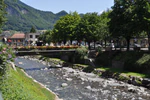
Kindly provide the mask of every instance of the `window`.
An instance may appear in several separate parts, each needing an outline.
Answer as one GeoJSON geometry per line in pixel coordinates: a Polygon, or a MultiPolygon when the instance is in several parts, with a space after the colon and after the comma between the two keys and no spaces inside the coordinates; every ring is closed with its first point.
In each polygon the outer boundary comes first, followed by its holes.
{"type": "Polygon", "coordinates": [[[33,38],[33,35],[30,35],[30,38],[33,38]]]}
{"type": "Polygon", "coordinates": [[[40,36],[38,35],[34,36],[37,38],[40,36]]]}

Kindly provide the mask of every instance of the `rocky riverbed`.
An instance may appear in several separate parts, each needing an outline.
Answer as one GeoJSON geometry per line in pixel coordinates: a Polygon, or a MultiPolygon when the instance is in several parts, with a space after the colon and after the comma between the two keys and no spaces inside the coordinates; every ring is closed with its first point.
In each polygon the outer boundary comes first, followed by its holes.
{"type": "Polygon", "coordinates": [[[130,84],[125,83],[120,81],[115,80],[111,78],[105,79],[98,76],[92,73],[87,73],[80,71],[79,70],[66,67],[60,68],[62,66],[58,65],[57,64],[57,68],[52,67],[45,62],[41,60],[35,59],[33,58],[23,57],[21,58],[17,58],[15,62],[16,65],[24,69],[26,73],[35,79],[57,94],[58,96],[64,100],[150,100],[150,90],[147,89],[143,87],[134,86],[130,84]]]}

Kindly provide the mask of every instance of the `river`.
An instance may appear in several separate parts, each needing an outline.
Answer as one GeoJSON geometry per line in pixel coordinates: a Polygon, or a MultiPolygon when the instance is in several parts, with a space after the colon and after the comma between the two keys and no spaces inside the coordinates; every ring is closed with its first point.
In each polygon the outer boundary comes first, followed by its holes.
{"type": "Polygon", "coordinates": [[[54,68],[47,65],[46,64],[45,62],[40,61],[36,59],[25,59],[24,57],[20,58],[16,58],[15,63],[17,66],[23,68],[27,74],[36,80],[44,85],[58,95],[58,97],[63,99],[64,100],[150,100],[150,90],[146,89],[146,88],[134,86],[129,84],[112,79],[111,78],[107,79],[101,78],[98,76],[92,73],[86,73],[79,71],[80,70],[65,67],[63,68],[54,68]]]}

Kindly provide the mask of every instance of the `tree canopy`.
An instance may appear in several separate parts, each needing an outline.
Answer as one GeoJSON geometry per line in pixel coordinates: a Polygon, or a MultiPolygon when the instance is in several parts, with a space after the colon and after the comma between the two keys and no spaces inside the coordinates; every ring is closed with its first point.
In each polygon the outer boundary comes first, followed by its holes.
{"type": "MultiPolygon", "coordinates": [[[[141,16],[145,16],[145,15],[147,11],[146,10],[144,14],[142,11],[139,10],[143,10],[141,9],[147,6],[145,5],[140,6],[144,0],[115,0],[114,5],[112,8],[112,11],[109,16],[111,20],[110,19],[109,26],[110,31],[112,34],[112,36],[117,37],[124,37],[127,41],[127,50],[129,50],[129,46],[130,42],[129,44],[131,37],[132,37],[136,35],[140,32],[144,30],[141,28],[142,24],[144,24],[140,17],[141,16]]],[[[147,23],[146,21],[145,25],[147,23]]]]}
{"type": "Polygon", "coordinates": [[[90,42],[98,40],[98,37],[97,37],[99,25],[100,19],[99,15],[96,13],[85,13],[87,14],[83,15],[83,17],[82,17],[80,22],[78,26],[78,36],[79,34],[78,38],[80,35],[80,39],[82,36],[82,40],[84,40],[88,42],[89,47],[90,49],[90,42]]]}
{"type": "Polygon", "coordinates": [[[35,27],[32,26],[31,31],[30,29],[30,33],[36,33],[36,31],[35,27]]]}
{"type": "Polygon", "coordinates": [[[63,41],[64,43],[65,44],[67,40],[71,40],[75,39],[75,31],[76,27],[80,21],[80,17],[78,13],[76,12],[72,12],[74,13],[71,13],[67,15],[60,18],[60,20],[58,20],[54,26],[53,32],[54,30],[54,36],[52,37],[54,37],[59,41],[63,41]]]}

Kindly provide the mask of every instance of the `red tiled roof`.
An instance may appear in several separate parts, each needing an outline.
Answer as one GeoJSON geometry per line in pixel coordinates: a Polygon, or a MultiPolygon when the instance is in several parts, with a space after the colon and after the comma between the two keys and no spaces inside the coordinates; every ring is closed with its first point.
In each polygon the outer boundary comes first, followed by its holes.
{"type": "Polygon", "coordinates": [[[25,34],[23,33],[15,33],[14,35],[10,37],[11,39],[13,38],[17,39],[16,38],[18,39],[19,38],[25,38],[25,34]]]}

